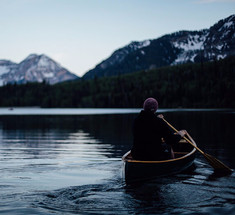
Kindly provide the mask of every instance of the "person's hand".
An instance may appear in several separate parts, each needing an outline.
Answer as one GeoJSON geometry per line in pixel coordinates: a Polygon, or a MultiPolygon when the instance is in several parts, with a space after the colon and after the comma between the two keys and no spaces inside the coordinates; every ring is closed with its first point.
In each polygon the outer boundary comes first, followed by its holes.
{"type": "Polygon", "coordinates": [[[187,133],[187,131],[185,130],[182,130],[178,131],[178,134],[182,137],[184,137],[187,133]]]}
{"type": "Polygon", "coordinates": [[[157,117],[163,119],[165,117],[161,114],[157,115],[157,117]]]}

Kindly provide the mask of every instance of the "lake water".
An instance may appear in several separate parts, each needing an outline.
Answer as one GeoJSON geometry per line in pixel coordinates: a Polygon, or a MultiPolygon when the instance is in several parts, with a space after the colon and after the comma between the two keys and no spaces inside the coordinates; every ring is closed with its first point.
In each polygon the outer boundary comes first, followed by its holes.
{"type": "MultiPolygon", "coordinates": [[[[130,149],[132,140],[131,131],[132,123],[140,109],[40,109],[36,108],[30,109],[8,109],[0,108],[0,214],[230,214],[235,214],[235,175],[220,177],[214,175],[213,170],[198,152],[193,168],[187,172],[130,186],[126,185],[122,175],[122,155],[130,149]]],[[[163,113],[166,119],[178,129],[187,129],[200,148],[225,163],[231,168],[235,168],[235,144],[234,140],[235,122],[235,110],[171,110],[163,109],[158,112],[163,113]]]]}

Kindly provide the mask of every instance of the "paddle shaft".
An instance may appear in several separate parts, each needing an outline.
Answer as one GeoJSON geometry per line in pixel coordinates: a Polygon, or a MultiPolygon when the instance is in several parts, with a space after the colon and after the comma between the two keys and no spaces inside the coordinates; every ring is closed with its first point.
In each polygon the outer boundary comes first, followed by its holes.
{"type": "MultiPolygon", "coordinates": [[[[218,171],[219,169],[220,173],[222,170],[222,172],[231,174],[234,171],[220,161],[212,156],[204,152],[200,149],[187,138],[184,135],[183,137],[184,139],[200,152],[206,159],[213,168],[218,171]]],[[[178,130],[175,128],[163,118],[162,118],[164,122],[176,132],[178,133],[178,130]]]]}
{"type": "MultiPolygon", "coordinates": [[[[206,154],[189,140],[189,139],[184,136],[182,137],[195,148],[201,153],[204,155],[206,154]]],[[[163,118],[161,118],[165,121],[163,122],[166,122],[168,126],[172,128],[174,131],[178,133],[178,130],[175,128],[168,122],[163,118]]]]}

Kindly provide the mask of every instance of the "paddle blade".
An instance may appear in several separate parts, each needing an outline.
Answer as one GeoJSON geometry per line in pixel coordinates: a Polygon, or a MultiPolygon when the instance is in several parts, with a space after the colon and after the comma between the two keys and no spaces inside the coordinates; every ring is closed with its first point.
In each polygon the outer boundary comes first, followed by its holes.
{"type": "Polygon", "coordinates": [[[214,169],[217,172],[223,173],[227,173],[228,174],[233,172],[234,171],[220,161],[214,157],[206,153],[203,153],[204,156],[209,163],[214,169]]]}

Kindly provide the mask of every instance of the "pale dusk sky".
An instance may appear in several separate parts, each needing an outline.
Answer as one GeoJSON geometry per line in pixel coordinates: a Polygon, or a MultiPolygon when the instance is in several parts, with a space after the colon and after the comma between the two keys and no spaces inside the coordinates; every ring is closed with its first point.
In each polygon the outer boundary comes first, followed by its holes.
{"type": "Polygon", "coordinates": [[[18,63],[32,53],[41,54],[45,54],[53,59],[70,71],[80,76],[94,67],[103,60],[109,57],[115,50],[128,44],[132,41],[140,41],[148,39],[154,39],[166,34],[181,30],[199,30],[210,27],[221,19],[223,19],[235,13],[235,0],[0,0],[0,24],[1,28],[0,39],[1,46],[0,51],[0,59],[5,59],[18,63]]]}

